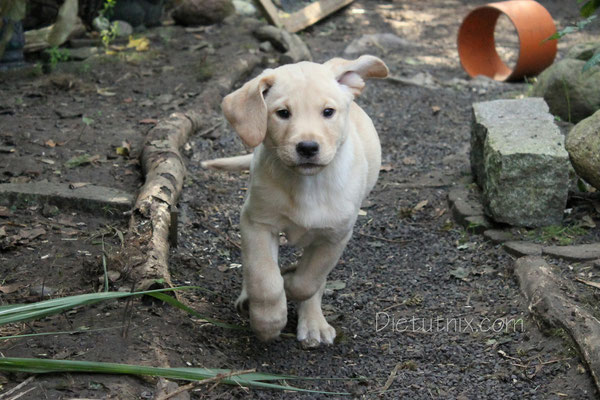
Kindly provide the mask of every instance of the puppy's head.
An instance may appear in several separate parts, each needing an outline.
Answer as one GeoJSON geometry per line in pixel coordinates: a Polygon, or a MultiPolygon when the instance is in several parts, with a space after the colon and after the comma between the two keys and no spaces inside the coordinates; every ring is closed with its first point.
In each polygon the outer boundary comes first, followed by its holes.
{"type": "Polygon", "coordinates": [[[387,76],[388,69],[380,59],[372,56],[363,56],[353,61],[335,58],[323,64],[304,62],[282,66],[276,69],[268,69],[236,91],[225,97],[222,104],[224,114],[247,146],[254,147],[262,143],[279,158],[284,165],[306,175],[312,175],[317,173],[332,161],[340,145],[346,138],[349,108],[354,98],[360,94],[364,86],[364,80],[370,78],[382,78],[387,76]]]}

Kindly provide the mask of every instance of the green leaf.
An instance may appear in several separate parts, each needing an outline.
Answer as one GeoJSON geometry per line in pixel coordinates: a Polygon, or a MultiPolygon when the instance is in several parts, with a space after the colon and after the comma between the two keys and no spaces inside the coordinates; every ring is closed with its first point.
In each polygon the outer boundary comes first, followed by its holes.
{"type": "Polygon", "coordinates": [[[47,300],[30,304],[18,305],[0,308],[0,326],[5,324],[36,319],[55,314],[78,306],[94,304],[103,301],[134,296],[149,295],[178,290],[192,289],[196,287],[184,286],[185,287],[169,288],[135,292],[104,292],[79,295],[47,300]]]}
{"type": "Polygon", "coordinates": [[[600,9],[600,0],[589,0],[581,7],[580,11],[580,15],[584,17],[588,17],[592,15],[599,7],[600,9]]]}
{"type": "Polygon", "coordinates": [[[585,72],[587,71],[594,66],[600,63],[600,51],[598,51],[590,58],[583,67],[583,70],[581,71],[585,72]]]}
{"type": "Polygon", "coordinates": [[[180,302],[176,299],[163,293],[149,293],[149,295],[158,299],[166,303],[190,314],[194,316],[202,319],[214,325],[224,328],[238,330],[249,330],[248,328],[241,326],[222,322],[202,315],[197,312],[196,311],[180,302]]]}
{"type": "MultiPolygon", "coordinates": [[[[195,368],[162,368],[125,364],[83,361],[4,357],[0,359],[0,371],[11,372],[40,373],[73,372],[138,375],[160,377],[183,380],[198,381],[231,373],[231,370],[221,369],[195,368]]],[[[330,392],[305,389],[292,386],[273,383],[270,381],[281,380],[307,379],[308,378],[262,373],[246,373],[248,374],[237,375],[222,379],[221,382],[227,384],[303,392],[336,395],[350,395],[346,392],[330,392]]]]}
{"type": "Polygon", "coordinates": [[[74,168],[91,163],[91,156],[88,154],[83,154],[83,155],[72,157],[72,158],[65,162],[65,166],[69,168],[74,168]]]}

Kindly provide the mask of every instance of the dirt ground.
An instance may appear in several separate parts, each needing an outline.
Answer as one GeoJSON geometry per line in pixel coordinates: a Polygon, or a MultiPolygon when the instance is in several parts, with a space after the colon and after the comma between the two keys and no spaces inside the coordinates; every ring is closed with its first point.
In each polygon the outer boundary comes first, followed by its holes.
{"type": "MultiPolygon", "coordinates": [[[[1,328],[1,335],[66,331],[85,328],[92,332],[34,337],[0,342],[0,352],[5,356],[104,361],[161,366],[186,366],[239,369],[321,378],[290,383],[304,388],[351,393],[355,398],[554,399],[585,399],[599,396],[575,349],[559,331],[543,326],[531,317],[512,273],[513,258],[492,244],[452,223],[446,197],[451,186],[469,179],[468,153],[472,102],[517,97],[527,92],[527,83],[510,84],[469,78],[460,67],[454,39],[463,16],[481,1],[460,0],[386,2],[359,0],[301,34],[318,63],[342,54],[349,42],[369,33],[395,33],[405,41],[401,48],[390,49],[374,46],[368,51],[383,58],[394,76],[409,78],[424,72],[432,77],[431,86],[400,85],[391,81],[370,81],[358,102],[374,120],[382,142],[384,169],[355,227],[354,236],[332,274],[324,300],[325,315],[339,333],[334,346],[305,351],[294,338],[296,315],[291,304],[289,322],[282,339],[272,343],[259,343],[249,331],[218,328],[166,306],[148,301],[118,302],[81,308],[36,322],[1,328]]],[[[248,323],[234,311],[233,303],[240,290],[241,280],[238,221],[248,175],[201,170],[200,160],[245,152],[242,144],[220,114],[217,103],[231,88],[219,84],[232,64],[250,53],[259,54],[258,43],[249,32],[259,22],[235,18],[201,30],[167,25],[141,33],[151,41],[149,52],[124,51],[81,61],[60,62],[50,74],[39,70],[0,75],[0,182],[86,182],[135,192],[144,181],[137,161],[144,135],[152,124],[176,110],[196,109],[204,111],[203,136],[194,136],[184,149],[189,172],[179,206],[178,246],[170,251],[170,266],[175,285],[196,285],[209,290],[181,293],[182,298],[204,315],[245,327],[248,323]],[[73,157],[87,154],[93,159],[88,164],[70,168],[64,164],[73,157]],[[128,140],[132,151],[128,157],[115,153],[128,140]]],[[[0,300],[3,304],[36,301],[44,295],[57,296],[85,293],[100,290],[102,240],[109,255],[120,247],[119,233],[127,230],[127,217],[107,208],[93,214],[34,205],[0,210],[0,300]]],[[[157,383],[154,379],[78,374],[36,376],[25,399],[107,398],[122,399],[153,398],[157,383]]],[[[282,392],[221,385],[194,389],[191,398],[281,398],[282,392]]],[[[561,28],[578,20],[576,1],[542,0],[561,28]]],[[[597,27],[568,37],[558,45],[560,58],[571,44],[592,38],[600,31],[597,27]]],[[[0,385],[7,390],[27,378],[24,374],[0,375],[0,385]]],[[[295,249],[284,247],[280,264],[287,265],[296,259],[295,249]]],[[[514,42],[508,34],[499,36],[508,58],[514,42]]],[[[575,239],[583,243],[599,236],[597,227],[575,239]]],[[[262,54],[263,65],[249,74],[273,64],[276,54],[262,54]]],[[[327,395],[286,393],[286,397],[321,398],[327,395]]],[[[131,289],[117,279],[110,289],[131,289]]],[[[556,265],[569,273],[571,266],[563,262],[556,265]]],[[[600,275],[596,268],[587,279],[600,275]]],[[[237,86],[248,77],[239,75],[237,86]]],[[[598,224],[600,215],[590,215],[598,224]]]]}

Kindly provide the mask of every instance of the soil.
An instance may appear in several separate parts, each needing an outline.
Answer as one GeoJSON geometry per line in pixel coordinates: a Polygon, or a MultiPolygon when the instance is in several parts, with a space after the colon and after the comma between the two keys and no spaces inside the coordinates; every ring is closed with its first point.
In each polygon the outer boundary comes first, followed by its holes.
{"type": "MultiPolygon", "coordinates": [[[[288,383],[311,389],[349,393],[358,398],[554,399],[563,398],[596,398],[598,394],[575,349],[562,333],[531,318],[512,272],[513,259],[496,246],[452,223],[447,207],[447,194],[452,185],[469,179],[468,153],[472,102],[523,96],[528,83],[499,83],[486,79],[469,79],[460,66],[454,41],[462,16],[481,2],[464,0],[393,2],[358,0],[346,8],[301,33],[318,63],[341,54],[350,41],[370,33],[396,33],[407,42],[393,52],[375,46],[368,50],[384,59],[394,76],[410,78],[421,72],[433,76],[434,86],[400,85],[391,81],[370,81],[358,102],[373,119],[381,137],[384,167],[355,227],[354,236],[332,274],[324,300],[324,312],[339,334],[334,345],[305,351],[293,337],[296,319],[292,303],[286,332],[278,342],[259,343],[249,331],[220,328],[148,299],[97,304],[30,323],[1,327],[1,336],[86,329],[90,332],[3,340],[0,351],[4,356],[103,361],[149,365],[247,369],[320,379],[288,383]]],[[[204,135],[195,135],[184,149],[189,172],[179,205],[178,246],[171,249],[169,260],[173,283],[208,289],[180,292],[180,298],[204,315],[246,328],[248,324],[233,308],[241,283],[238,221],[248,175],[201,170],[200,160],[246,151],[217,108],[222,96],[234,88],[222,81],[236,61],[258,51],[258,44],[249,31],[261,22],[237,18],[199,30],[167,25],[141,33],[150,40],[150,51],[126,50],[81,61],[60,62],[49,74],[37,67],[0,76],[0,182],[86,182],[135,192],[144,180],[137,160],[146,131],[155,121],[177,110],[194,109],[205,113],[204,135]],[[74,156],[91,155],[90,163],[70,168],[64,164],[74,156]],[[129,156],[116,153],[126,140],[131,149],[129,156]]],[[[0,210],[0,299],[4,305],[102,290],[102,244],[109,256],[120,248],[120,233],[127,231],[127,216],[106,208],[93,214],[36,204],[0,210]]],[[[34,388],[22,399],[103,398],[127,399],[152,398],[158,389],[155,379],[79,374],[38,375],[27,388],[34,388]]],[[[212,388],[200,386],[189,394],[194,398],[281,398],[282,392],[221,385],[212,388]]],[[[576,2],[542,0],[561,28],[578,20],[576,2]]],[[[592,39],[600,30],[596,27],[567,37],[559,43],[559,58],[574,43],[592,39]]],[[[234,87],[275,62],[277,54],[264,54],[261,67],[235,77],[234,87]]],[[[499,32],[499,45],[507,59],[514,55],[514,39],[499,32]]],[[[0,384],[8,389],[27,378],[24,374],[0,375],[0,384]]],[[[287,266],[296,259],[297,250],[283,247],[280,263],[287,266]]],[[[598,278],[599,269],[576,265],[590,281],[598,278]]],[[[111,283],[111,290],[130,290],[131,286],[118,279],[111,283]]],[[[590,228],[577,242],[598,237],[598,228],[590,228]]],[[[573,265],[556,261],[556,268],[573,275],[573,265]]],[[[285,393],[285,397],[321,398],[327,395],[285,393]]],[[[597,289],[586,288],[586,300],[597,300],[597,289]]],[[[587,214],[597,225],[600,215],[592,210],[587,214]]]]}

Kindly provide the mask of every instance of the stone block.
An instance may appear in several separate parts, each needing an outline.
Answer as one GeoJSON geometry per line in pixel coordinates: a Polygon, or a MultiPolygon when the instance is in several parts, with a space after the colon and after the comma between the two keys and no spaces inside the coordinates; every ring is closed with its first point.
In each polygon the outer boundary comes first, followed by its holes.
{"type": "Polygon", "coordinates": [[[134,200],[133,194],[118,189],[93,185],[74,185],[43,182],[34,182],[22,184],[0,184],[0,205],[22,207],[32,205],[44,206],[49,204],[62,209],[69,209],[83,211],[101,215],[114,211],[125,212],[131,210],[134,200]]]}
{"type": "Polygon", "coordinates": [[[537,227],[561,223],[568,193],[569,183],[569,159],[564,144],[564,138],[548,111],[548,107],[542,98],[528,98],[517,100],[498,100],[474,104],[471,140],[471,167],[476,180],[483,192],[483,203],[486,214],[497,222],[505,223],[515,226],[537,227]]]}

